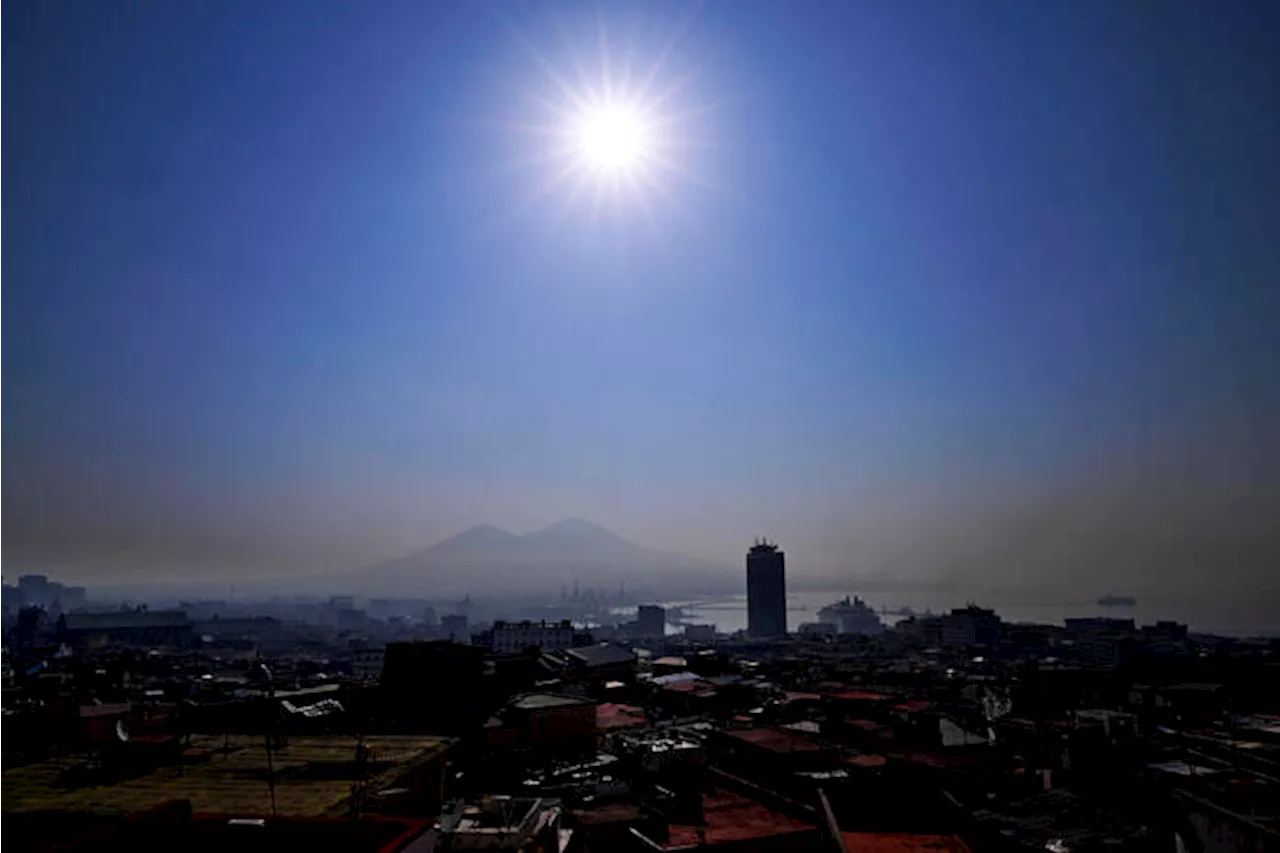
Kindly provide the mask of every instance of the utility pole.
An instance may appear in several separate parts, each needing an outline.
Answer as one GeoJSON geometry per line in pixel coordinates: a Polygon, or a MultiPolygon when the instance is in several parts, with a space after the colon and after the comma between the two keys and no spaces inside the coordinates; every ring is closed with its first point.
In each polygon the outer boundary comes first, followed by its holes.
{"type": "Polygon", "coordinates": [[[259,668],[266,678],[267,686],[267,717],[265,731],[265,746],[268,769],[268,784],[271,807],[271,814],[274,819],[277,815],[272,746],[272,740],[276,710],[275,706],[273,677],[270,669],[263,663],[259,663],[259,668]]]}

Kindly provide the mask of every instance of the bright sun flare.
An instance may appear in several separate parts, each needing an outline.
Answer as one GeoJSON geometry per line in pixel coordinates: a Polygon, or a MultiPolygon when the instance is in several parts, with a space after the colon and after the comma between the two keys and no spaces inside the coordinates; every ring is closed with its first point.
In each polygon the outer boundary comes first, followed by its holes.
{"type": "Polygon", "coordinates": [[[536,66],[517,86],[521,94],[516,130],[521,133],[520,158],[537,176],[521,206],[545,197],[553,190],[564,191],[556,222],[577,206],[588,206],[593,225],[602,216],[624,223],[636,212],[643,215],[655,235],[660,229],[659,205],[682,213],[677,188],[687,184],[708,185],[696,174],[697,150],[706,144],[700,134],[712,106],[691,100],[696,91],[696,73],[687,69],[678,48],[689,22],[681,23],[647,61],[643,42],[612,49],[602,20],[576,37],[571,27],[561,27],[563,53],[544,53],[533,39],[517,29],[514,33],[536,66]],[[589,55],[593,43],[599,51],[598,59],[589,55]]]}
{"type": "Polygon", "coordinates": [[[633,170],[650,155],[651,142],[648,124],[640,110],[627,105],[611,104],[590,107],[579,119],[575,134],[578,153],[586,165],[597,171],[615,173],[633,170]]]}

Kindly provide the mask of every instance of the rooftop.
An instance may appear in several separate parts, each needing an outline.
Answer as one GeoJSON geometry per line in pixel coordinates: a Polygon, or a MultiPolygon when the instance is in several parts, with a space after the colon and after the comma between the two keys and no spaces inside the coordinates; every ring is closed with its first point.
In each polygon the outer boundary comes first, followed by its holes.
{"type": "Polygon", "coordinates": [[[886,701],[891,698],[884,694],[875,692],[859,690],[849,690],[833,694],[832,698],[840,700],[851,701],[879,702],[886,701]]]}
{"type": "Polygon", "coordinates": [[[359,822],[343,818],[290,818],[237,820],[224,815],[193,814],[187,801],[174,801],[137,814],[114,817],[59,813],[6,814],[5,819],[17,839],[38,840],[39,849],[118,850],[180,850],[189,853],[235,850],[239,853],[277,853],[282,850],[338,849],[348,853],[389,853],[413,848],[408,846],[430,829],[430,821],[412,818],[388,818],[364,814],[359,822]]]}
{"type": "Polygon", "coordinates": [[[639,707],[614,703],[604,703],[596,707],[597,728],[604,730],[646,726],[646,716],[643,709],[639,707]]]}
{"type": "Polygon", "coordinates": [[[676,693],[685,693],[710,696],[715,694],[714,687],[709,682],[695,678],[696,679],[684,680],[673,683],[664,684],[663,689],[669,692],[676,693]]]}
{"type": "Polygon", "coordinates": [[[589,666],[603,666],[633,662],[636,656],[628,649],[609,643],[601,643],[596,645],[572,648],[565,650],[565,655],[582,665],[589,666]]]}
{"type": "Polygon", "coordinates": [[[888,730],[888,727],[876,721],[865,719],[846,719],[844,724],[870,732],[878,732],[882,730],[888,730]]]}
{"type": "Polygon", "coordinates": [[[819,751],[826,748],[800,733],[792,730],[771,727],[767,728],[744,729],[725,731],[726,735],[751,743],[774,752],[786,753],[819,751]]]}
{"type": "Polygon", "coordinates": [[[866,768],[874,768],[883,766],[888,762],[884,756],[873,754],[861,754],[844,759],[845,763],[866,768]]]}
{"type": "Polygon", "coordinates": [[[894,705],[892,709],[911,713],[915,713],[925,711],[930,709],[934,706],[933,702],[922,700],[911,700],[894,705]]]}
{"type": "Polygon", "coordinates": [[[926,835],[894,833],[841,832],[845,853],[918,853],[968,853],[969,848],[958,836],[948,835],[926,835]]]}
{"type": "Polygon", "coordinates": [[[789,691],[785,695],[785,701],[789,703],[792,702],[807,701],[816,702],[821,700],[821,695],[817,693],[789,691]]]}
{"type": "MultiPolygon", "coordinates": [[[[97,756],[84,755],[14,768],[3,772],[4,813],[39,811],[80,811],[104,814],[141,812],[176,798],[190,800],[194,811],[255,817],[269,811],[267,759],[261,736],[235,735],[228,737],[229,751],[222,752],[223,736],[193,735],[189,752],[207,755],[207,760],[162,766],[144,775],[96,784],[72,784],[68,768],[98,762],[97,756]]],[[[341,814],[361,771],[355,760],[356,740],[352,736],[291,737],[286,747],[273,751],[277,812],[283,816],[319,816],[341,814]]],[[[428,736],[368,736],[363,742],[374,754],[365,765],[369,791],[390,787],[399,777],[448,748],[452,739],[428,736]]]]}
{"type": "Polygon", "coordinates": [[[658,676],[651,679],[651,683],[662,687],[666,687],[684,682],[699,681],[701,680],[697,674],[690,672],[680,672],[667,675],[658,676]]]}
{"type": "Polygon", "coordinates": [[[548,693],[535,693],[522,696],[512,703],[511,707],[520,710],[538,710],[582,706],[595,704],[593,700],[585,697],[548,693]]]}
{"type": "MultiPolygon", "coordinates": [[[[774,811],[760,803],[724,789],[716,789],[703,795],[703,807],[705,826],[705,844],[709,845],[742,841],[786,834],[815,831],[813,826],[774,811]]],[[[699,845],[699,826],[671,824],[667,849],[699,845]]]]}

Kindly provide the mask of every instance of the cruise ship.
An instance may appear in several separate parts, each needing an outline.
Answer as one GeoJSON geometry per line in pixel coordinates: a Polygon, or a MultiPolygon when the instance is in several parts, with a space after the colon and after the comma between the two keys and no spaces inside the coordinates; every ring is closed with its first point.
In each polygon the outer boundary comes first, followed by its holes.
{"type": "Polygon", "coordinates": [[[872,635],[879,634],[883,629],[883,625],[874,610],[858,597],[851,598],[847,596],[842,600],[828,605],[818,611],[819,623],[831,625],[841,634],[857,634],[872,635]]]}

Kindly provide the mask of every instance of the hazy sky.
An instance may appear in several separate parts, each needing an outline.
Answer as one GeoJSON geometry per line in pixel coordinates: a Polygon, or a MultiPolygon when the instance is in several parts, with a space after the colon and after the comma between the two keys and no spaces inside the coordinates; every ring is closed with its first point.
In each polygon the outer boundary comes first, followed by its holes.
{"type": "Polygon", "coordinates": [[[31,569],[82,582],[327,572],[409,552],[482,520],[523,532],[569,515],[593,519],[640,543],[738,564],[752,535],[771,534],[787,547],[792,572],[873,574],[958,581],[1218,584],[1227,578],[1274,588],[1280,559],[1280,417],[1280,4],[1272,2],[737,2],[679,3],[10,2],[4,16],[4,568],[7,579],[31,569]],[[611,82],[648,80],[670,129],[665,159],[636,192],[574,193],[547,152],[548,105],[603,77],[606,53],[611,82]]]}

